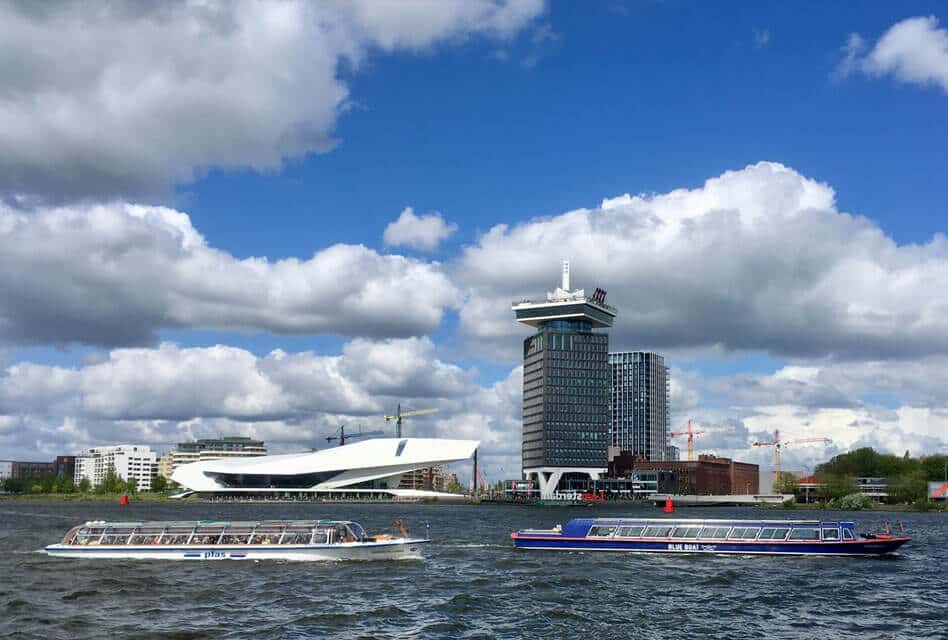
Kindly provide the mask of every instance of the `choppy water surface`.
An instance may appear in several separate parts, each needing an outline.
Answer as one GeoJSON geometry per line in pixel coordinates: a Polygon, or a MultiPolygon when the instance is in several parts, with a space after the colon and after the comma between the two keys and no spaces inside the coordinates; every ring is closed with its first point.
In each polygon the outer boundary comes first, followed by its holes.
{"type": "MultiPolygon", "coordinates": [[[[915,539],[894,559],[639,555],[515,552],[508,537],[511,530],[565,522],[569,517],[595,515],[596,509],[482,506],[133,504],[129,507],[97,503],[0,502],[0,638],[301,638],[336,636],[350,638],[624,638],[766,637],[771,638],[948,638],[947,517],[943,514],[889,514],[890,520],[902,519],[915,539]],[[425,561],[354,563],[198,562],[78,560],[51,558],[34,551],[59,539],[70,526],[86,520],[319,518],[357,519],[371,531],[391,530],[391,520],[400,516],[415,533],[422,533],[427,520],[434,542],[425,561]]],[[[756,517],[763,514],[750,509],[687,509],[687,517],[756,517]]],[[[857,520],[861,530],[880,527],[883,513],[832,514],[857,520]]],[[[770,512],[766,517],[816,517],[818,512],[770,512]]],[[[638,507],[636,514],[661,515],[656,508],[638,507]]],[[[610,509],[601,514],[618,515],[627,512],[610,509]]]]}

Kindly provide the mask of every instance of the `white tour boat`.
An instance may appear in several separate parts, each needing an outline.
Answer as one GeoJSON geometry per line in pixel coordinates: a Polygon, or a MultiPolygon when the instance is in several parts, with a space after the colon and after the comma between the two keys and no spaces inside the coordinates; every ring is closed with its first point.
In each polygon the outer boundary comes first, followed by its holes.
{"type": "Polygon", "coordinates": [[[399,520],[395,522],[400,535],[368,535],[360,524],[350,521],[310,520],[304,521],[279,520],[252,522],[174,521],[164,522],[118,522],[90,521],[71,529],[60,543],[47,546],[44,551],[51,556],[79,558],[131,559],[212,560],[280,560],[301,561],[421,559],[423,545],[430,543],[428,538],[412,538],[399,520]]]}

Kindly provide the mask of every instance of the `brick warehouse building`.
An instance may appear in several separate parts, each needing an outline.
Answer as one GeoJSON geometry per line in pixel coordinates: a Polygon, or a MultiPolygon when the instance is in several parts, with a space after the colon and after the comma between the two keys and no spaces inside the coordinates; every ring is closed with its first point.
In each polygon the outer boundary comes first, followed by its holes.
{"type": "Polygon", "coordinates": [[[611,477],[624,477],[633,472],[651,472],[656,474],[658,482],[657,489],[658,493],[666,493],[690,495],[753,495],[759,493],[759,465],[714,456],[701,454],[696,461],[661,461],[633,460],[631,456],[617,456],[610,467],[611,477]]]}

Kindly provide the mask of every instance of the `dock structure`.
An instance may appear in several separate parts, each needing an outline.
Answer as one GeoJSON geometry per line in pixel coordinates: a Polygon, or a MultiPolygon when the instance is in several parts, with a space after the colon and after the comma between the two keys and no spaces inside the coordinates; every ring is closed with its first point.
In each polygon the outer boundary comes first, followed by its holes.
{"type": "Polygon", "coordinates": [[[654,493],[647,498],[655,504],[663,504],[670,499],[676,507],[681,506],[750,506],[764,504],[782,504],[787,501],[795,499],[793,495],[785,494],[718,495],[690,495],[664,494],[654,493]]]}

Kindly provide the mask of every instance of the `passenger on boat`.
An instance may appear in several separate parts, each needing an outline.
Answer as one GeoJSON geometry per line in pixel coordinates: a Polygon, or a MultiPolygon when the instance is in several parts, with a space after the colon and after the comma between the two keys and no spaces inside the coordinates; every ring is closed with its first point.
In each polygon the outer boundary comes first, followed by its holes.
{"type": "Polygon", "coordinates": [[[410,538],[409,532],[400,519],[395,519],[394,524],[398,529],[400,533],[403,538],[410,538]]]}

